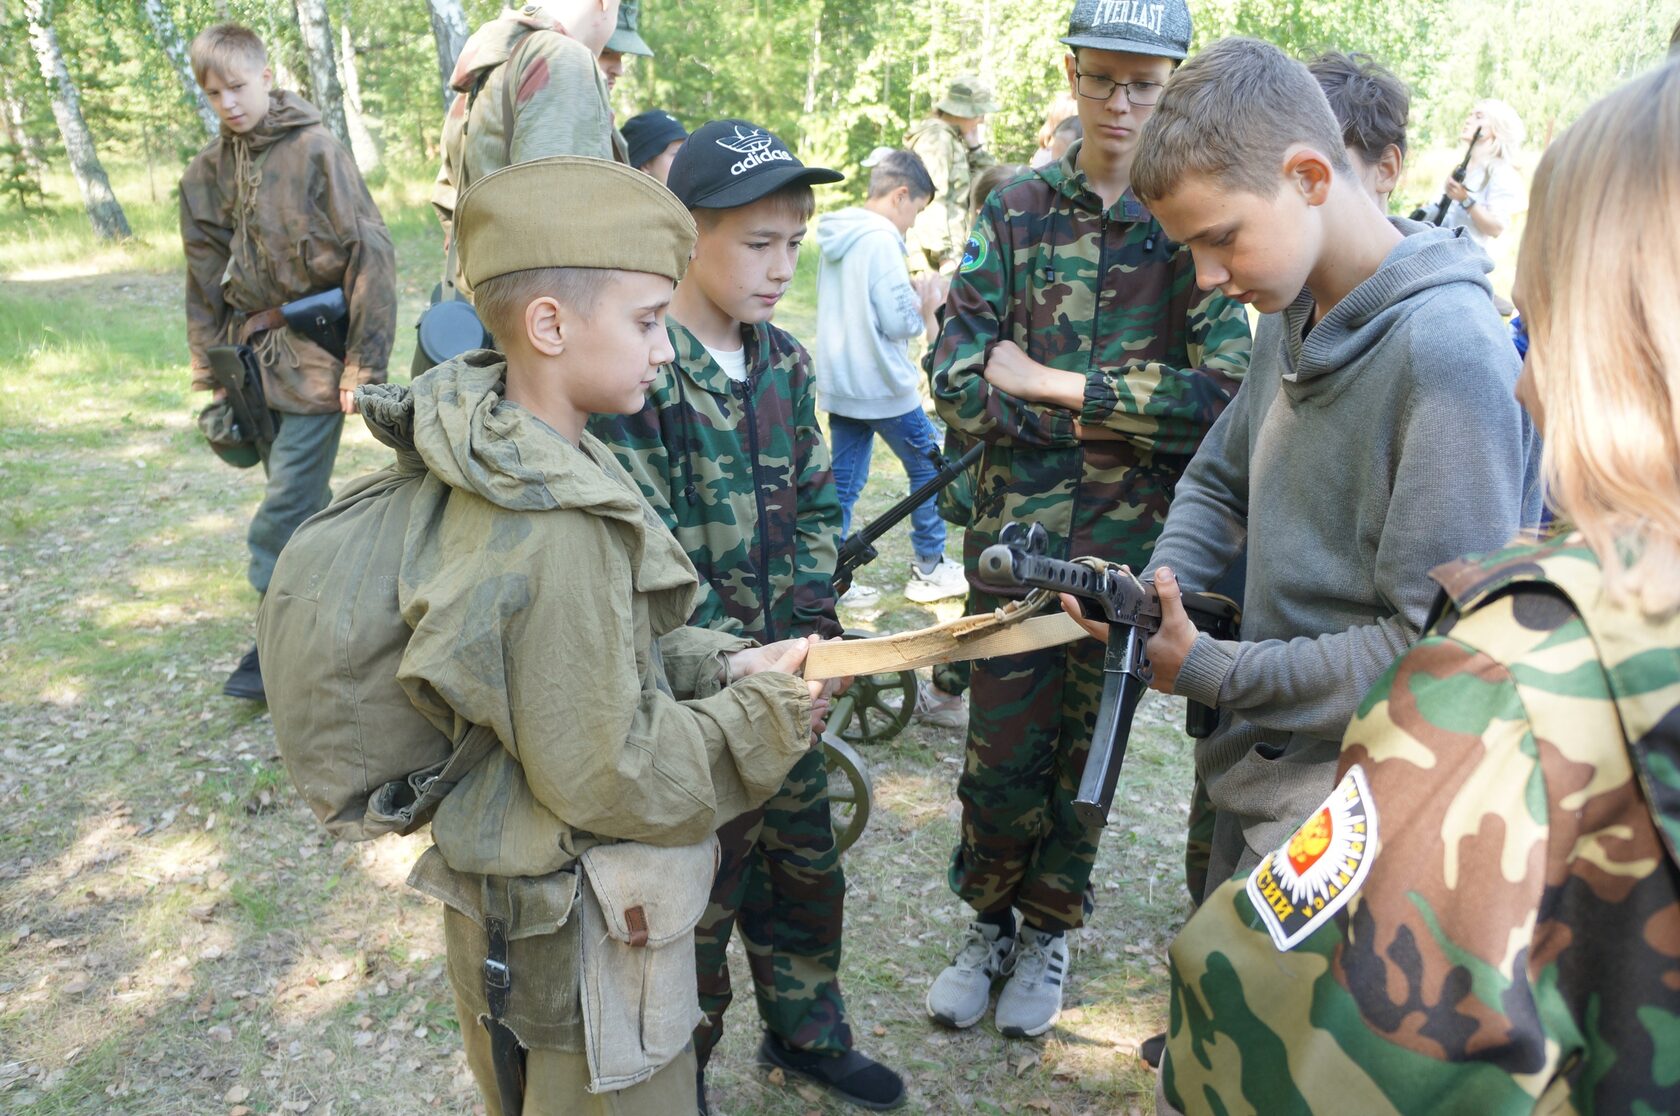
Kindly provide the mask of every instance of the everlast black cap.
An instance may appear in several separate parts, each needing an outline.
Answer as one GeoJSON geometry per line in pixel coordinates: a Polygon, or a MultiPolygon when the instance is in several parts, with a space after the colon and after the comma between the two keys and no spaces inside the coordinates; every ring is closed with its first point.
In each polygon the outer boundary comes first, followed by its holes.
{"type": "Polygon", "coordinates": [[[1077,0],[1070,19],[1068,34],[1060,41],[1069,46],[1182,59],[1187,56],[1192,30],[1191,17],[1185,0],[1077,0]]]}
{"type": "Polygon", "coordinates": [[[729,209],[744,206],[789,185],[834,183],[845,179],[841,173],[825,168],[804,166],[778,137],[766,130],[742,120],[709,121],[691,134],[676,154],[668,176],[668,188],[689,208],[729,209]]]}

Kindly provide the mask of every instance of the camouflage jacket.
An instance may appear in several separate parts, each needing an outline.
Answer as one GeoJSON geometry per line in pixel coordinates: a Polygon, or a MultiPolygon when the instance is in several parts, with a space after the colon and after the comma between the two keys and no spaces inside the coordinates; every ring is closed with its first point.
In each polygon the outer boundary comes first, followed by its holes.
{"type": "Polygon", "coordinates": [[[430,197],[447,234],[451,226],[458,190],[500,167],[554,155],[574,155],[614,160],[613,121],[604,80],[594,57],[586,46],[554,29],[546,17],[535,19],[507,14],[480,27],[462,48],[449,83],[456,94],[446,113],[442,138],[443,160],[430,197]],[[507,137],[506,63],[518,47],[518,72],[512,106],[513,136],[507,137]]]}
{"type": "Polygon", "coordinates": [[[285,328],[258,335],[251,341],[259,356],[269,405],[282,412],[309,414],[339,411],[338,391],[384,380],[394,336],[396,305],[394,249],[386,227],[351,156],[321,124],[319,111],[291,91],[272,92],[265,120],[243,137],[224,130],[191,161],[180,182],[180,223],[187,265],[186,306],[193,389],[212,389],[206,349],[234,341],[247,316],[308,295],[343,287],[350,314],[346,357],[343,363],[302,335],[285,328]]]}
{"type": "Polygon", "coordinates": [[[1129,193],[1106,212],[1075,163],[1082,145],[1076,144],[1060,164],[1035,171],[993,192],[980,213],[946,303],[946,317],[931,360],[938,413],[952,429],[989,442],[977,475],[973,523],[964,545],[971,564],[1010,519],[1038,519],[1051,534],[1061,554],[1089,554],[1142,566],[1165,517],[1175,483],[1200,441],[1231,397],[1247,367],[1251,339],[1244,308],[1222,296],[1197,291],[1190,252],[1168,241],[1160,226],[1129,193]],[[993,346],[1010,339],[1035,361],[1083,375],[1088,383],[1080,412],[1029,402],[991,387],[983,374],[993,346]],[[1075,423],[1115,432],[1120,439],[1080,441],[1075,423]]]}
{"type": "Polygon", "coordinates": [[[1201,907],[1172,946],[1172,1021],[1162,1083],[1166,1101],[1186,1112],[1397,1113],[1672,1112],[1680,1068],[1680,773],[1674,761],[1680,712],[1680,616],[1657,621],[1606,600],[1597,559],[1577,538],[1523,545],[1435,570],[1449,597],[1427,635],[1372,689],[1343,740],[1339,784],[1328,802],[1248,877],[1225,884],[1201,907]]]}
{"type": "Polygon", "coordinates": [[[610,445],[698,568],[702,586],[690,623],[740,634],[767,642],[815,633],[828,637],[840,634],[833,589],[841,516],[828,450],[817,422],[814,379],[808,353],[795,339],[771,324],[743,328],[748,379],[739,385],[731,381],[695,336],[673,320],[669,325],[676,360],[662,370],[642,411],[632,416],[596,415],[590,429],[610,445]]]}
{"type": "Polygon", "coordinates": [[[950,270],[960,262],[960,246],[966,241],[973,176],[996,163],[996,159],[982,147],[970,149],[958,129],[937,117],[924,118],[906,136],[906,146],[921,158],[936,188],[932,202],[918,215],[908,236],[913,271],[950,270]]]}

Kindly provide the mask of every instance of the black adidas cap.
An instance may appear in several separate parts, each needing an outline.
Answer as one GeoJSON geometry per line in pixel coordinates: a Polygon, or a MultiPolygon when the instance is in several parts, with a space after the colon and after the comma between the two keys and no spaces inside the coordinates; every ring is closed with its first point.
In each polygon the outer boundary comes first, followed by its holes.
{"type": "Polygon", "coordinates": [[[692,133],[675,155],[668,177],[668,187],[686,207],[725,209],[745,206],[788,185],[836,183],[845,177],[832,169],[804,166],[780,139],[768,131],[742,120],[709,121],[692,133]]]}

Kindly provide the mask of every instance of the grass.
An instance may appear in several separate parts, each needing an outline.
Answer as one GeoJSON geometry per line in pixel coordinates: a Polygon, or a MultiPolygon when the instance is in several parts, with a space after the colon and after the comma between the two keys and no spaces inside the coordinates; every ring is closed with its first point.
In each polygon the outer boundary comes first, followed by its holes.
{"type": "MultiPolygon", "coordinates": [[[[260,475],[223,467],[197,439],[182,330],[180,260],[170,199],[151,200],[144,174],[118,172],[115,184],[139,237],[123,247],[94,242],[68,184],[56,181],[49,215],[0,218],[0,761],[0,1111],[75,1114],[474,1112],[479,1101],[458,1049],[436,906],[403,886],[423,837],[350,845],[329,840],[289,787],[263,710],[220,696],[220,682],[250,639],[254,596],[244,581],[244,529],[261,493],[260,475]]],[[[1075,940],[1067,1015],[1043,1041],[1006,1041],[987,1025],[956,1035],[927,1024],[921,1001],[966,918],[943,879],[959,816],[953,794],[963,748],[957,734],[915,725],[894,743],[866,750],[877,792],[874,821],[845,862],[850,883],[844,981],[860,1047],[907,1072],[913,1113],[1107,1113],[1149,1109],[1153,1084],[1129,1051],[1166,1022],[1163,948],[1186,912],[1178,862],[1190,761],[1171,703],[1154,700],[1142,711],[1097,874],[1098,915],[1075,940]]],[[[412,323],[442,264],[423,173],[391,174],[375,192],[397,244],[402,301],[393,378],[404,379],[412,348],[412,323]]],[[[751,1063],[758,1025],[738,955],[738,999],[711,1076],[714,1111],[740,1116],[842,1111],[812,1090],[771,1084],[751,1063]]],[[[879,607],[846,618],[883,632],[954,617],[957,603],[917,607],[898,594],[909,558],[906,528],[896,531],[858,580],[884,590],[879,607]]],[[[809,341],[814,327],[814,252],[808,252],[779,321],[809,341]]],[[[908,490],[900,464],[882,449],[859,514],[867,520],[908,490]]],[[[383,465],[387,452],[351,423],[337,464],[340,481],[383,465]]]]}

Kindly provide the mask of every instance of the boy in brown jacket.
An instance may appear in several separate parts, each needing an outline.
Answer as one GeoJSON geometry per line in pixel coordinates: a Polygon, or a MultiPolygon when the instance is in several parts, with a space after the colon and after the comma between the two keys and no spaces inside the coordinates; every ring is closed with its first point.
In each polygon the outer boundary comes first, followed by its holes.
{"type": "MultiPolygon", "coordinates": [[[[250,584],[265,593],[277,555],[300,523],[330,502],[329,485],[345,414],[352,413],[354,388],[384,381],[395,325],[395,260],[387,229],[350,154],[323,128],[318,110],[292,92],[275,90],[263,43],[252,31],[236,24],[219,24],[200,32],[189,48],[195,77],[222,122],[222,131],[191,161],[180,183],[180,221],[187,263],[186,306],[193,389],[226,394],[212,382],[206,350],[217,345],[249,344],[258,356],[267,406],[276,414],[276,436],[265,461],[268,488],[248,530],[250,584]],[[291,300],[341,287],[349,310],[346,349],[341,359],[269,314],[291,300]]],[[[260,668],[253,645],[223,688],[230,697],[264,700],[260,668]]]]}

